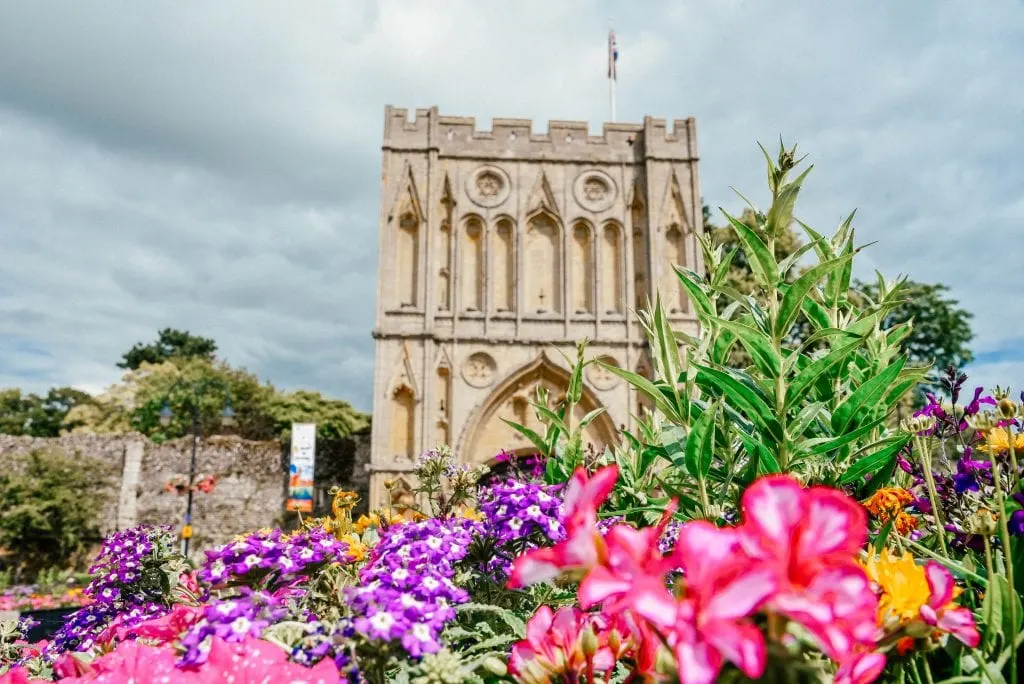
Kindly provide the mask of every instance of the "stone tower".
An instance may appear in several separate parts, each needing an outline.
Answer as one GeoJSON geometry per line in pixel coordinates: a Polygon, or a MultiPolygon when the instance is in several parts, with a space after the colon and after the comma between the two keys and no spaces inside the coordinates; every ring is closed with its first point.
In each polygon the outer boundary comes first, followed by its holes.
{"type": "MultiPolygon", "coordinates": [[[[380,221],[370,507],[387,504],[383,481],[393,478],[399,491],[412,485],[409,473],[419,452],[446,443],[466,462],[490,462],[500,450],[533,452],[501,418],[536,427],[538,423],[530,404],[540,383],[558,397],[570,374],[559,349],[573,359],[577,340],[589,338],[588,354],[649,376],[645,338],[632,312],[659,291],[676,328],[695,330],[697,322],[671,265],[703,268],[695,232],[703,230],[694,119],[675,120],[670,133],[664,120],[646,117],[643,124],[605,123],[601,136],[590,136],[587,123],[551,121],[545,134],[533,134],[530,119],[494,119],[491,131],[478,130],[474,118],[440,116],[436,108],[420,109],[410,121],[407,110],[387,107],[385,113],[380,221]]],[[[608,410],[590,426],[587,438],[598,447],[616,440],[617,428],[632,425],[642,403],[626,382],[592,364],[587,371],[581,413],[602,405],[608,410]]]]}

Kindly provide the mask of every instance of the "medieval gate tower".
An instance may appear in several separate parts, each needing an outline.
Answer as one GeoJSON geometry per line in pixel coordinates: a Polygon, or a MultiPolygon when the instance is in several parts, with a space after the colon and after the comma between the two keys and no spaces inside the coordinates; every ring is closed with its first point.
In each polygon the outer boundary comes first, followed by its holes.
{"type": "MultiPolygon", "coordinates": [[[[545,134],[535,134],[530,119],[494,119],[491,131],[478,130],[474,118],[440,116],[436,108],[418,110],[411,121],[406,110],[386,107],[384,123],[371,468],[370,507],[387,504],[383,482],[393,478],[398,489],[408,488],[415,457],[433,446],[448,443],[463,462],[489,462],[502,450],[530,452],[529,445],[500,419],[505,418],[536,428],[538,422],[529,404],[540,384],[557,396],[567,384],[569,369],[558,348],[574,359],[577,340],[589,338],[588,354],[649,376],[645,338],[632,312],[659,292],[676,328],[694,330],[697,324],[672,266],[678,263],[698,271],[703,267],[695,233],[702,230],[695,120],[675,120],[670,133],[664,120],[646,117],[643,124],[605,123],[601,136],[590,136],[587,123],[551,121],[545,134]]],[[[598,447],[615,441],[618,426],[632,426],[641,398],[619,378],[591,364],[587,369],[581,413],[602,405],[608,410],[590,426],[587,438],[598,447]]]]}

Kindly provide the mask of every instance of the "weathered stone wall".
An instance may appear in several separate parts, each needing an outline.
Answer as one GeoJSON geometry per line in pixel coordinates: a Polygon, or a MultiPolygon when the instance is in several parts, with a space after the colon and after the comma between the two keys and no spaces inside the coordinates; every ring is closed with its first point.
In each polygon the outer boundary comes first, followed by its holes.
{"type": "MultiPolygon", "coordinates": [[[[96,495],[107,499],[100,528],[106,533],[138,524],[170,524],[180,529],[184,519],[187,496],[164,490],[165,485],[175,479],[187,480],[193,439],[189,437],[157,445],[139,434],[96,435],[70,434],[51,439],[0,435],[0,464],[5,468],[18,468],[33,450],[56,449],[98,462],[108,477],[105,483],[97,483],[96,495]]],[[[195,492],[193,504],[194,549],[198,550],[227,541],[235,535],[268,526],[294,524],[295,513],[285,513],[289,444],[278,441],[252,442],[229,436],[212,436],[200,440],[196,461],[197,480],[209,474],[218,478],[212,493],[195,492]]],[[[333,485],[359,492],[364,510],[368,494],[369,432],[338,440],[318,440],[316,464],[316,515],[325,514],[330,508],[329,490],[333,485]]]]}

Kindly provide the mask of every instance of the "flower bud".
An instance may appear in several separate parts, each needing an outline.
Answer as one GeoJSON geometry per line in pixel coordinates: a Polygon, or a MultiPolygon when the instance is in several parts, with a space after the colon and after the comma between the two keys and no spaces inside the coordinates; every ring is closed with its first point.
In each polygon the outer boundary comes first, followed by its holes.
{"type": "Polygon", "coordinates": [[[1007,397],[1005,397],[998,401],[998,409],[1001,416],[1005,419],[1011,419],[1015,417],[1017,412],[1017,407],[1015,403],[1007,397]]]}
{"type": "Polygon", "coordinates": [[[502,661],[495,657],[492,656],[485,659],[482,664],[487,671],[499,677],[504,677],[507,673],[507,667],[502,661]]]}
{"type": "Polygon", "coordinates": [[[971,515],[966,522],[966,528],[969,533],[985,536],[991,536],[996,534],[998,530],[997,520],[999,519],[995,513],[984,508],[979,508],[976,512],[971,515]]]}
{"type": "Polygon", "coordinates": [[[592,625],[584,631],[581,638],[581,646],[584,656],[591,657],[597,652],[599,645],[597,637],[592,625]]]}

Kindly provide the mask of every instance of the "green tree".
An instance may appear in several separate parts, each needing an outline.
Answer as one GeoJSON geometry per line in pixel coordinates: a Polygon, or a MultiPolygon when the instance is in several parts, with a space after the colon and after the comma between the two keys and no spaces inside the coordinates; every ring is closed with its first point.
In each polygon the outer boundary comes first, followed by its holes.
{"type": "Polygon", "coordinates": [[[122,356],[122,360],[116,365],[120,368],[128,370],[136,370],[144,363],[157,364],[173,358],[214,360],[217,349],[216,343],[212,339],[193,335],[190,332],[167,328],[158,332],[158,339],[152,343],[137,343],[122,356]]]}
{"type": "Polygon", "coordinates": [[[77,455],[73,458],[58,451],[37,451],[30,454],[23,467],[5,468],[0,475],[0,547],[17,552],[11,555],[16,571],[37,570],[41,568],[67,564],[75,554],[86,549],[89,544],[100,539],[99,520],[105,501],[103,494],[108,473],[101,464],[77,455]]]}
{"type": "MultiPolygon", "coordinates": [[[[974,359],[969,345],[974,336],[970,323],[973,314],[959,306],[959,302],[948,295],[949,288],[941,284],[925,284],[907,280],[905,300],[888,314],[883,322],[883,327],[888,328],[909,321],[913,321],[913,329],[902,345],[911,363],[922,365],[932,364],[932,370],[927,381],[919,387],[919,392],[939,390],[934,378],[935,373],[951,366],[961,369],[974,359]]],[[[879,292],[878,284],[855,283],[853,288],[872,300],[877,300],[879,292]]]]}
{"type": "Polygon", "coordinates": [[[0,390],[0,433],[41,437],[55,437],[60,435],[61,431],[74,426],[65,424],[66,415],[75,407],[89,402],[92,398],[87,393],[68,387],[50,389],[46,395],[24,394],[18,389],[0,390]]]}
{"type": "Polygon", "coordinates": [[[292,423],[316,423],[318,436],[325,439],[337,439],[360,431],[368,427],[370,423],[369,416],[356,410],[346,401],[324,397],[318,392],[301,390],[288,393],[276,393],[270,397],[265,406],[267,413],[274,421],[274,430],[283,439],[289,436],[292,423]]]}

